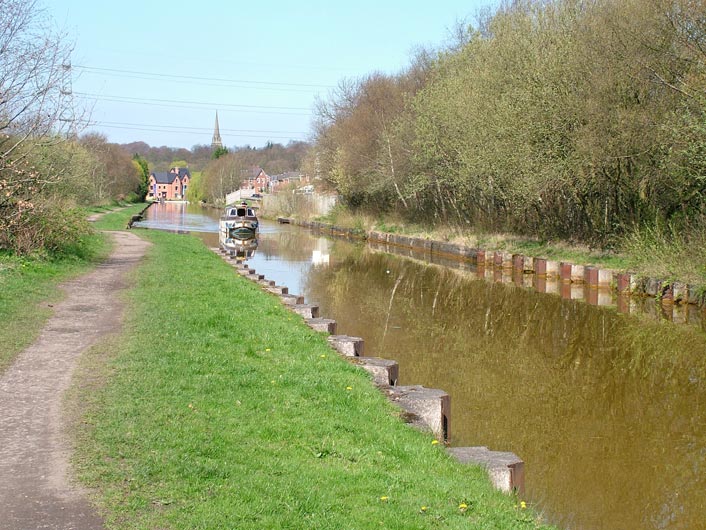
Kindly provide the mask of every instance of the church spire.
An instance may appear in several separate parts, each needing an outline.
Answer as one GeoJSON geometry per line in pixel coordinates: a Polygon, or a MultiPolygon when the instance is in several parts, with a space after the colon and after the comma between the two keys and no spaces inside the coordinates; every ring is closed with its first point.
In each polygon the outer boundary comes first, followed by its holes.
{"type": "Polygon", "coordinates": [[[215,124],[213,136],[211,145],[212,149],[222,148],[223,146],[220,134],[219,129],[218,115],[216,110],[215,124]]]}

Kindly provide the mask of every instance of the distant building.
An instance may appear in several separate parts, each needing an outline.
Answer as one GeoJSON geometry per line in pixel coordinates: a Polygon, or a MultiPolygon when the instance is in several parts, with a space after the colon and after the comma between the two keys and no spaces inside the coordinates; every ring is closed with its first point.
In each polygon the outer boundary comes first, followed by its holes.
{"type": "Polygon", "coordinates": [[[262,168],[256,166],[248,170],[244,170],[240,188],[243,189],[249,189],[254,190],[257,192],[264,192],[268,190],[270,178],[262,168]]]}
{"type": "Polygon", "coordinates": [[[223,146],[220,134],[219,128],[218,115],[216,110],[215,123],[211,146],[214,150],[218,148],[222,148],[223,146]]]}
{"type": "Polygon", "coordinates": [[[279,187],[293,183],[301,184],[310,182],[308,176],[300,172],[295,171],[292,171],[270,176],[269,191],[275,192],[279,187]]]}
{"type": "Polygon", "coordinates": [[[149,182],[149,190],[146,198],[149,200],[157,200],[161,199],[168,200],[181,200],[185,199],[186,193],[191,177],[189,169],[174,167],[168,172],[154,172],[150,173],[149,182]]]}

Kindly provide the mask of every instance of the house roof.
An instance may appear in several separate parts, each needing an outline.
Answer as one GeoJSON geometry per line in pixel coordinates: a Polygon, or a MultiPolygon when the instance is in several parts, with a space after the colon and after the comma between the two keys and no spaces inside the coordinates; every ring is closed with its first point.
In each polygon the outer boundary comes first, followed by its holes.
{"type": "Polygon", "coordinates": [[[246,170],[242,170],[243,178],[252,179],[254,179],[258,177],[262,174],[266,175],[267,176],[263,169],[257,166],[256,166],[246,170]]]}
{"type": "Polygon", "coordinates": [[[152,172],[151,174],[155,179],[158,184],[171,184],[177,177],[177,173],[167,172],[152,172]]]}
{"type": "Polygon", "coordinates": [[[174,181],[177,176],[181,179],[187,176],[192,177],[188,168],[178,168],[174,167],[168,172],[152,172],[151,174],[155,179],[157,183],[162,184],[170,184],[174,181]]]}
{"type": "Polygon", "coordinates": [[[291,171],[280,174],[271,176],[272,181],[283,181],[295,179],[301,179],[303,175],[301,172],[291,171]]]}

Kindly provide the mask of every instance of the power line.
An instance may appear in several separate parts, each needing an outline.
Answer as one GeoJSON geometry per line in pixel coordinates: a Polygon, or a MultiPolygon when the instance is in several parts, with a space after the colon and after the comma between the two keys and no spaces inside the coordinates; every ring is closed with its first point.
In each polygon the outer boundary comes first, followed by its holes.
{"type": "Polygon", "coordinates": [[[141,103],[160,104],[165,103],[206,106],[209,108],[220,108],[225,107],[266,110],[274,109],[275,110],[311,110],[304,107],[292,107],[266,106],[209,102],[182,100],[177,100],[150,98],[139,98],[126,96],[104,95],[81,92],[74,92],[74,94],[89,98],[100,100],[107,100],[131,103],[141,103]]]}
{"type": "MultiPolygon", "coordinates": [[[[129,126],[140,127],[161,128],[169,131],[178,130],[182,130],[186,132],[195,132],[212,131],[212,128],[174,125],[166,125],[122,122],[102,121],[89,121],[84,124],[88,126],[129,126]]],[[[309,133],[305,131],[264,130],[225,129],[220,129],[226,132],[239,133],[267,133],[282,134],[305,135],[309,133]]]]}
{"type": "MultiPolygon", "coordinates": [[[[305,139],[292,136],[280,136],[262,135],[240,134],[234,134],[231,136],[250,138],[275,139],[298,140],[305,141],[305,139]]],[[[99,127],[104,127],[114,129],[156,132],[162,133],[167,132],[163,129],[135,127],[112,125],[102,125],[99,127]]],[[[196,133],[184,130],[175,130],[173,131],[169,131],[177,134],[187,134],[192,135],[196,133]]]]}
{"type": "Polygon", "coordinates": [[[260,81],[238,79],[216,78],[159,73],[95,67],[80,65],[73,65],[73,67],[89,72],[99,72],[115,74],[127,74],[130,76],[141,76],[148,79],[159,78],[184,80],[207,81],[231,84],[237,83],[262,86],[271,85],[285,87],[325,88],[335,88],[335,86],[331,85],[296,83],[260,81]]]}

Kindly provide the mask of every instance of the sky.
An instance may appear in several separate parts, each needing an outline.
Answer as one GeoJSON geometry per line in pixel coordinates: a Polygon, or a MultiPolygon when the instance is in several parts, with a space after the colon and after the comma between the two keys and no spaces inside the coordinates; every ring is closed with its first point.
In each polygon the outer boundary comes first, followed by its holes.
{"type": "Polygon", "coordinates": [[[285,144],[293,140],[310,140],[316,99],[326,100],[341,81],[359,78],[375,72],[395,74],[407,67],[417,47],[438,48],[448,42],[458,21],[472,23],[480,10],[494,7],[498,0],[359,0],[351,2],[315,1],[288,2],[283,0],[188,3],[136,0],[101,2],[82,0],[39,0],[46,14],[74,47],[71,63],[73,101],[85,119],[83,132],[98,131],[117,144],[141,140],[153,146],[186,147],[211,143],[217,111],[223,145],[261,147],[269,141],[285,144]]]}

